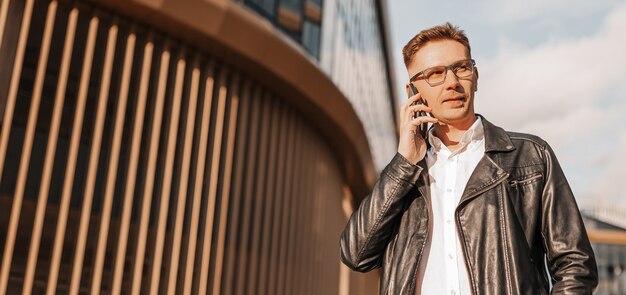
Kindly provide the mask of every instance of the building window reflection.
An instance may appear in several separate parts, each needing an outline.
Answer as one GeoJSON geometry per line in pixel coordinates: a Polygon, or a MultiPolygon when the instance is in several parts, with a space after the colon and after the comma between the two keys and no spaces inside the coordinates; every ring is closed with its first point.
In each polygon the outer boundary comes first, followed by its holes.
{"type": "Polygon", "coordinates": [[[273,19],[275,15],[276,1],[274,0],[246,0],[245,3],[249,6],[253,8],[267,18],[273,19]]]}
{"type": "Polygon", "coordinates": [[[314,23],[307,20],[304,24],[303,37],[302,43],[309,53],[319,59],[320,42],[320,28],[319,24],[314,23]]]}
{"type": "Polygon", "coordinates": [[[321,31],[322,7],[322,0],[281,0],[277,1],[271,0],[245,0],[244,3],[258,13],[269,20],[284,33],[295,41],[299,43],[315,58],[319,59],[321,31]]]}

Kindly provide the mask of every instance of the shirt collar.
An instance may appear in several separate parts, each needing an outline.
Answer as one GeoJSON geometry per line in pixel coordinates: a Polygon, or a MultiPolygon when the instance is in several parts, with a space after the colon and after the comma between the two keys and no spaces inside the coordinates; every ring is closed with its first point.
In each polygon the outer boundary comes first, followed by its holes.
{"type": "MultiPolygon", "coordinates": [[[[474,141],[479,141],[484,140],[484,128],[481,119],[478,115],[477,118],[467,131],[463,134],[460,140],[459,145],[458,151],[462,150],[466,146],[470,143],[474,141]]],[[[430,128],[428,135],[428,139],[431,146],[434,152],[438,152],[443,148],[448,149],[439,138],[434,135],[434,128],[430,128]]]]}

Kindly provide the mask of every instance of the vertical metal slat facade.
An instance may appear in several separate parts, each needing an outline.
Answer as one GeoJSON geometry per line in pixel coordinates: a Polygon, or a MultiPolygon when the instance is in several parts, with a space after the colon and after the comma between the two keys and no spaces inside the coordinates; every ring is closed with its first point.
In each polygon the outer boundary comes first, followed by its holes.
{"type": "Polygon", "coordinates": [[[347,184],[344,163],[338,159],[336,150],[301,108],[268,82],[200,45],[140,21],[96,1],[2,0],[0,7],[0,59],[1,64],[0,107],[2,118],[0,138],[0,245],[3,254],[0,275],[0,294],[261,294],[332,294],[351,284],[341,281],[336,240],[348,217],[342,209],[347,184]]]}

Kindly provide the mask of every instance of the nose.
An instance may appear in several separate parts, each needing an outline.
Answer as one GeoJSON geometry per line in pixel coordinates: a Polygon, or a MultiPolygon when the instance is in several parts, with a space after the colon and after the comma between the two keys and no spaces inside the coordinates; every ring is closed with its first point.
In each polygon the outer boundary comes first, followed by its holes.
{"type": "Polygon", "coordinates": [[[446,73],[445,86],[446,89],[455,89],[459,86],[460,86],[459,78],[456,75],[452,69],[447,69],[446,73]]]}

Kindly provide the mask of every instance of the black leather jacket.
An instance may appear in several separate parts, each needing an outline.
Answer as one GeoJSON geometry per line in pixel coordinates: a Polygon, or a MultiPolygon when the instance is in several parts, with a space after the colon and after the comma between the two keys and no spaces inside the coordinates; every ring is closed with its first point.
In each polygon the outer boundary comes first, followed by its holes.
{"type": "MultiPolygon", "coordinates": [[[[593,251],[572,192],[551,148],[542,139],[531,135],[507,132],[482,118],[485,138],[485,154],[471,175],[455,212],[455,219],[467,268],[472,294],[549,294],[550,278],[552,278],[552,294],[591,294],[597,283],[597,268],[593,251]]],[[[418,269],[431,228],[429,187],[424,179],[428,175],[424,159],[416,166],[397,153],[381,174],[370,195],[364,199],[351,217],[341,237],[340,252],[342,261],[353,270],[365,272],[382,266],[380,294],[415,294],[418,269]]]]}

